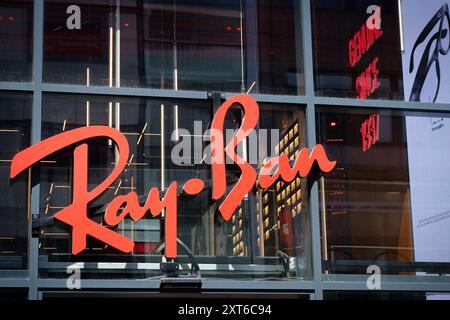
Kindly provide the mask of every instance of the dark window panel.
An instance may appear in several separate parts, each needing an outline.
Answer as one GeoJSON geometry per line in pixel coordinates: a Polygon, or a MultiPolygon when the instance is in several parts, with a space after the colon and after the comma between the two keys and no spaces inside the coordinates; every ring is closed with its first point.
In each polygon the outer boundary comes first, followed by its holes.
{"type": "Polygon", "coordinates": [[[19,1],[0,1],[0,81],[30,82],[32,75],[33,39],[33,0],[21,0],[19,1]]]}
{"type": "Polygon", "coordinates": [[[13,180],[9,179],[10,164],[13,157],[16,153],[28,147],[30,143],[31,111],[32,99],[31,95],[8,92],[0,92],[0,143],[1,147],[0,156],[0,191],[2,195],[2,201],[0,207],[0,269],[13,270],[27,269],[27,253],[28,225],[27,221],[29,212],[29,190],[30,184],[27,173],[22,174],[13,180]]]}

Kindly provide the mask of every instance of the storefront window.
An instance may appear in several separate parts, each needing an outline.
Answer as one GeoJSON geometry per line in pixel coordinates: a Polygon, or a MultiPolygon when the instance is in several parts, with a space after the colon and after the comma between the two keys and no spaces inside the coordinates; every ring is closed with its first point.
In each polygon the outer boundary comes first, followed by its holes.
{"type": "Polygon", "coordinates": [[[22,174],[12,182],[9,178],[10,164],[13,157],[17,152],[28,147],[30,143],[31,111],[31,95],[8,92],[0,92],[0,99],[0,192],[2,195],[2,201],[0,207],[0,276],[4,270],[22,270],[27,268],[27,251],[29,204],[29,193],[30,183],[28,174],[22,174]]]}
{"type": "Polygon", "coordinates": [[[258,1],[153,1],[79,1],[72,8],[73,1],[47,0],[45,6],[44,82],[117,87],[121,86],[181,90],[212,90],[232,92],[254,92],[284,94],[303,94],[303,73],[299,16],[299,9],[296,1],[286,0],[274,3],[266,0],[258,1]],[[81,17],[77,26],[77,15],[81,17]],[[71,14],[65,14],[69,7],[71,14]]]}
{"type": "Polygon", "coordinates": [[[383,291],[375,290],[371,292],[351,291],[328,291],[324,292],[324,300],[341,300],[364,301],[400,301],[404,300],[411,301],[421,301],[430,300],[433,296],[425,292],[412,292],[390,291],[383,291]]]}
{"type": "Polygon", "coordinates": [[[450,66],[450,59],[449,55],[450,43],[450,33],[448,32],[450,23],[449,7],[448,1],[436,0],[427,1],[409,0],[407,1],[402,1],[402,20],[404,39],[404,55],[402,55],[404,80],[405,101],[433,103],[431,102],[446,103],[450,102],[449,87],[450,76],[446,71],[450,66]]]}
{"type": "Polygon", "coordinates": [[[27,289],[0,289],[0,301],[9,301],[13,300],[18,301],[22,301],[27,300],[28,294],[27,289]]]}
{"type": "Polygon", "coordinates": [[[31,81],[32,72],[33,42],[33,0],[21,0],[19,1],[0,1],[0,81],[8,81],[27,82],[31,81]]]}
{"type": "Polygon", "coordinates": [[[315,81],[315,91],[317,96],[341,97],[359,99],[378,99],[403,100],[402,59],[399,18],[397,1],[383,0],[365,0],[359,1],[337,0],[312,0],[313,41],[315,81]]]}
{"type": "MultiPolygon", "coordinates": [[[[142,206],[152,186],[166,191],[172,181],[177,181],[180,188],[190,179],[199,177],[205,184],[204,190],[196,197],[187,197],[178,191],[178,257],[175,262],[180,264],[180,273],[189,274],[184,265],[199,265],[201,277],[218,277],[251,278],[255,277],[306,278],[311,277],[310,258],[310,228],[308,216],[308,190],[306,180],[298,178],[291,184],[278,183],[271,189],[252,193],[247,196],[227,223],[218,212],[218,203],[212,200],[212,179],[208,148],[210,137],[206,130],[210,128],[213,111],[212,101],[168,100],[46,94],[43,100],[43,139],[65,131],[86,126],[103,125],[115,127],[125,135],[131,148],[129,162],[122,174],[106,192],[89,204],[88,214],[90,219],[102,224],[106,208],[113,198],[135,191],[142,206]],[[181,152],[176,151],[182,146],[189,146],[181,152]]],[[[66,277],[66,268],[76,262],[82,262],[82,273],[89,278],[142,278],[167,276],[161,261],[165,251],[164,217],[149,215],[138,221],[127,219],[111,229],[135,241],[132,254],[125,254],[96,239],[88,239],[86,249],[80,255],[72,255],[71,228],[52,217],[59,211],[71,204],[72,198],[73,149],[67,149],[45,160],[41,166],[41,197],[40,232],[40,273],[42,277],[66,277]]],[[[278,152],[285,152],[292,158],[304,145],[304,113],[301,108],[278,105],[260,105],[260,133],[264,129],[268,138],[263,136],[252,145],[247,143],[249,162],[253,157],[255,167],[262,161],[261,155],[274,155],[278,152]]],[[[114,167],[118,154],[115,146],[106,138],[89,141],[89,191],[106,179],[114,167]]],[[[242,118],[242,110],[235,108],[226,115],[225,128],[236,130],[242,118]]],[[[227,190],[231,189],[240,177],[240,169],[231,163],[227,168],[227,190]]]]}
{"type": "Polygon", "coordinates": [[[450,273],[450,257],[448,249],[450,245],[450,203],[448,195],[450,177],[447,143],[450,132],[450,117],[447,113],[357,109],[322,107],[318,111],[319,140],[325,147],[331,158],[337,161],[337,169],[320,179],[320,190],[322,229],[323,266],[325,273],[366,274],[369,266],[374,265],[379,267],[384,275],[434,275],[450,273]]]}

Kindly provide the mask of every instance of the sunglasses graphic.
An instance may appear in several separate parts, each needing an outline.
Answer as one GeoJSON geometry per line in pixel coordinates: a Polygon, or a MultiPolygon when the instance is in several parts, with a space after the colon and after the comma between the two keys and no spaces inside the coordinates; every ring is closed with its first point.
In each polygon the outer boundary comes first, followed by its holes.
{"type": "Polygon", "coordinates": [[[441,71],[439,59],[440,55],[446,56],[450,50],[450,41],[449,30],[444,28],[445,21],[449,27],[450,25],[450,17],[448,5],[444,4],[427,24],[418,37],[413,47],[410,61],[409,72],[413,73],[415,67],[414,65],[414,61],[416,50],[428,38],[438,24],[438,31],[433,34],[429,40],[424,50],[418,66],[409,101],[414,102],[421,102],[422,92],[425,85],[430,85],[430,81],[426,81],[432,76],[430,72],[433,67],[436,74],[437,82],[434,86],[434,97],[432,103],[436,102],[439,93],[441,81],[441,71]],[[448,47],[444,47],[443,42],[447,37],[449,42],[448,47]]]}

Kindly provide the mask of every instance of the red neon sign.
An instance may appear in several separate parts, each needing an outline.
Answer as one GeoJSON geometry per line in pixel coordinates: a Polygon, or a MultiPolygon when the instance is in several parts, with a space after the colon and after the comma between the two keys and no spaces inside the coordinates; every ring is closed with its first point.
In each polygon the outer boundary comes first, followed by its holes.
{"type": "MultiPolygon", "coordinates": [[[[270,188],[279,178],[289,183],[298,176],[304,177],[308,175],[314,163],[324,172],[330,172],[336,165],[336,161],[329,161],[322,145],[315,146],[311,153],[305,148],[301,150],[292,168],[286,154],[267,160],[263,165],[259,173],[236,153],[236,147],[248,136],[259,120],[259,107],[254,99],[246,95],[238,95],[225,102],[219,109],[212,122],[211,148],[213,180],[213,200],[224,199],[218,210],[226,221],[230,219],[242,200],[254,187],[257,182],[262,189],[270,188]],[[245,114],[241,127],[232,140],[225,147],[223,129],[225,117],[230,107],[238,103],[243,109],[245,114]],[[226,177],[225,154],[233,160],[240,167],[241,177],[232,190],[226,195],[226,177]]],[[[115,129],[107,126],[90,126],[76,129],[58,134],[20,152],[12,160],[10,175],[11,179],[48,156],[64,148],[92,138],[103,137],[110,139],[116,144],[119,156],[116,166],[107,178],[92,190],[88,191],[88,143],[81,144],[74,149],[73,180],[73,199],[70,205],[56,213],[54,217],[72,227],[72,254],[78,254],[86,248],[86,236],[91,236],[123,252],[129,253],[133,251],[134,241],[88,218],[87,213],[88,204],[107,190],[120,175],[125,168],[129,157],[129,145],[124,135],[115,129]]],[[[153,217],[165,213],[166,257],[171,258],[177,257],[177,182],[173,181],[167,189],[162,200],[158,188],[151,188],[145,204],[141,205],[135,192],[117,196],[109,203],[103,220],[110,226],[116,226],[127,217],[135,221],[140,220],[149,212],[153,217]]],[[[204,182],[199,179],[190,179],[183,187],[184,192],[190,195],[196,195],[204,189],[204,182]]]]}
{"type": "Polygon", "coordinates": [[[362,147],[364,152],[368,151],[374,145],[379,141],[379,126],[380,124],[379,119],[380,119],[379,115],[373,114],[366,120],[362,123],[360,131],[362,136],[362,147]]]}
{"type": "Polygon", "coordinates": [[[357,98],[363,100],[368,98],[372,94],[380,87],[380,82],[379,84],[378,77],[379,71],[377,65],[379,60],[377,56],[362,73],[357,77],[356,82],[356,90],[358,94],[357,98]]]}
{"type": "MultiPolygon", "coordinates": [[[[349,65],[352,69],[370,49],[379,38],[383,35],[383,31],[381,28],[381,7],[377,6],[374,13],[361,27],[355,34],[348,44],[349,65]]],[[[356,79],[355,84],[358,99],[366,99],[377,90],[380,86],[378,79],[379,70],[377,65],[380,59],[377,56],[356,79]]]]}
{"type": "Polygon", "coordinates": [[[349,42],[348,46],[349,54],[349,63],[350,67],[354,67],[358,63],[365,53],[369,51],[376,41],[382,36],[383,32],[381,28],[379,29],[376,28],[370,29],[367,26],[365,22],[361,28],[361,29],[357,31],[353,37],[349,42]]]}

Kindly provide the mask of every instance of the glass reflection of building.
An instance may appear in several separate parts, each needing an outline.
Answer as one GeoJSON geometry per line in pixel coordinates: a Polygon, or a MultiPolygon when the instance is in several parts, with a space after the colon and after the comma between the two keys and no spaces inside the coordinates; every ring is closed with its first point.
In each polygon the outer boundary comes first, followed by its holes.
{"type": "MultiPolygon", "coordinates": [[[[298,59],[298,48],[288,45],[299,35],[297,7],[290,2],[275,3],[267,1],[248,2],[236,1],[121,1],[78,2],[83,14],[81,30],[65,29],[66,19],[58,13],[67,8],[67,1],[46,1],[45,12],[43,81],[47,83],[64,83],[92,87],[100,86],[116,88],[128,87],[178,90],[203,90],[224,92],[301,93],[303,65],[298,59]]],[[[211,198],[211,167],[204,161],[207,154],[193,154],[193,162],[178,164],[171,162],[172,148],[186,138],[207,147],[209,136],[195,131],[195,121],[200,122],[204,131],[209,128],[215,107],[213,101],[56,94],[43,94],[43,139],[80,126],[106,125],[118,129],[126,136],[131,148],[129,164],[117,182],[102,196],[90,204],[89,217],[101,224],[106,206],[115,196],[135,191],[143,200],[152,186],[165,190],[171,181],[177,180],[180,185],[194,176],[207,182],[205,191],[195,198],[180,197],[178,216],[179,260],[191,263],[189,254],[193,254],[200,263],[218,265],[216,269],[209,267],[203,272],[204,276],[219,274],[234,264],[239,271],[235,276],[268,274],[282,277],[286,273],[276,252],[258,252],[256,220],[258,209],[255,194],[243,201],[230,222],[224,222],[211,198]],[[262,266],[256,271],[245,265],[260,256],[273,262],[268,263],[261,260],[262,266]]],[[[119,274],[129,277],[157,276],[164,248],[164,217],[149,218],[136,222],[127,219],[114,229],[136,242],[133,255],[127,256],[93,239],[88,239],[87,250],[77,257],[70,255],[71,239],[70,228],[52,219],[54,214],[70,203],[72,195],[71,181],[72,151],[66,150],[41,164],[41,214],[37,226],[41,259],[40,275],[44,277],[62,276],[61,267],[76,261],[104,261],[116,268],[115,262],[144,263],[143,270],[114,270],[119,274]]],[[[89,155],[91,188],[102,181],[115,165],[116,151],[110,141],[99,139],[93,142],[89,155]]],[[[241,112],[235,110],[227,117],[226,128],[237,129],[241,120],[241,112]]],[[[239,179],[239,169],[229,164],[228,189],[239,179]]],[[[280,106],[266,107],[266,114],[275,119],[280,106]]],[[[282,123],[274,121],[268,127],[276,130],[282,123]]],[[[309,265],[309,256],[305,255],[303,264],[309,265]]]]}
{"type": "MultiPolygon", "coordinates": [[[[449,222],[447,218],[415,225],[418,213],[449,216],[445,195],[437,201],[419,201],[421,196],[446,191],[449,182],[423,178],[410,168],[413,161],[423,162],[410,150],[428,150],[422,154],[446,154],[433,144],[440,140],[445,147],[449,110],[445,104],[402,102],[406,88],[402,62],[410,52],[402,53],[399,30],[401,1],[245,0],[219,1],[205,0],[78,0],[5,0],[0,2],[0,191],[0,284],[27,289],[34,298],[47,289],[66,291],[67,270],[80,267],[86,290],[143,290],[142,284],[158,291],[161,279],[169,274],[164,268],[164,217],[147,217],[136,223],[128,219],[113,229],[136,242],[132,254],[124,254],[90,237],[86,249],[81,255],[71,255],[72,229],[52,218],[54,214],[72,202],[72,149],[62,150],[12,181],[8,176],[12,157],[32,143],[75,128],[97,125],[113,126],[125,135],[131,147],[127,168],[103,196],[90,203],[89,217],[102,224],[105,208],[114,197],[135,191],[143,200],[152,186],[164,190],[175,179],[181,184],[195,176],[206,182],[206,189],[193,199],[179,194],[178,226],[179,256],[173,262],[179,266],[178,275],[203,279],[207,290],[265,290],[314,292],[318,299],[347,296],[338,290],[361,293],[366,289],[367,265],[379,265],[390,291],[417,290],[422,298],[427,290],[449,291],[445,275],[449,274],[448,250],[438,242],[447,240],[445,230],[437,237],[429,229],[449,222]],[[272,154],[287,153],[290,158],[302,148],[322,143],[330,159],[338,161],[334,171],[319,176],[315,170],[306,178],[299,178],[289,184],[279,181],[267,190],[252,189],[228,223],[222,219],[211,196],[211,167],[207,164],[208,129],[215,111],[224,99],[241,92],[251,94],[260,104],[260,123],[257,130],[278,129],[281,135],[269,143],[272,154]],[[383,34],[352,68],[348,66],[348,45],[366,20],[368,5],[381,5],[383,34]],[[355,81],[376,57],[380,86],[365,101],[356,100],[355,81]],[[372,114],[380,115],[380,140],[364,153],[361,146],[360,124],[372,114]],[[190,138],[193,155],[188,162],[174,163],[171,154],[175,146],[190,138]],[[81,7],[81,29],[68,30],[66,8],[74,2],[81,7]],[[422,136],[411,142],[409,134],[419,135],[429,129],[436,139],[422,136]],[[434,256],[434,262],[417,256],[419,250],[424,257],[434,256]],[[195,144],[201,145],[202,153],[195,153],[195,144]],[[416,239],[419,232],[425,235],[423,241],[416,239]],[[203,129],[195,131],[197,120],[203,129]]],[[[89,140],[89,188],[94,187],[108,175],[118,159],[114,144],[106,139],[89,140]]],[[[445,177],[446,163],[433,158],[424,162],[430,177],[445,177]]],[[[236,129],[242,116],[238,108],[227,114],[226,128],[236,129]]],[[[233,186],[241,171],[232,164],[227,166],[227,192],[233,186]]],[[[405,23],[404,36],[410,37],[416,18],[405,10],[414,23],[405,23]]],[[[440,56],[441,67],[445,66],[448,56],[440,56]]],[[[259,140],[258,150],[267,147],[259,140]]],[[[263,159],[259,158],[255,165],[256,170],[263,159]]],[[[425,4],[430,9],[436,1],[425,4]]],[[[0,299],[5,291],[1,286],[0,299]]]]}
{"type": "MultiPolygon", "coordinates": [[[[295,239],[294,227],[297,231],[303,227],[298,222],[297,215],[301,215],[302,211],[302,185],[301,180],[298,176],[293,182],[287,184],[283,181],[277,181],[275,189],[261,191],[261,216],[259,228],[260,229],[258,241],[262,248],[263,255],[275,256],[279,251],[290,256],[295,256],[297,251],[303,251],[303,239],[295,239]]],[[[301,138],[298,122],[294,122],[281,134],[280,140],[275,149],[277,153],[287,155],[292,165],[301,148],[301,138]]]]}
{"type": "MultiPolygon", "coordinates": [[[[108,191],[90,204],[89,217],[99,223],[105,223],[102,219],[107,205],[114,197],[135,191],[143,203],[151,187],[157,187],[162,190],[175,179],[180,187],[189,179],[196,177],[205,181],[206,189],[198,196],[191,198],[184,196],[179,189],[178,232],[180,256],[185,256],[186,248],[200,261],[206,264],[217,263],[217,257],[236,257],[244,260],[223,260],[222,265],[236,264],[245,270],[246,259],[261,256],[273,261],[268,267],[260,269],[261,274],[283,275],[285,271],[279,262],[278,249],[292,257],[300,256],[298,247],[304,245],[304,219],[295,217],[301,210],[300,178],[294,181],[295,186],[288,186],[287,197],[267,205],[262,209],[254,202],[245,198],[229,222],[225,222],[217,211],[218,203],[213,203],[211,195],[211,168],[205,160],[207,150],[198,156],[194,149],[190,163],[177,163],[172,160],[172,148],[187,139],[194,144],[199,143],[204,151],[210,136],[196,132],[195,126],[200,123],[203,130],[207,129],[212,118],[212,104],[196,100],[180,102],[151,98],[147,99],[128,97],[118,98],[91,96],[48,94],[43,97],[43,136],[49,137],[68,130],[88,125],[107,125],[117,127],[126,137],[130,146],[130,159],[124,172],[108,191]],[[279,215],[281,206],[289,206],[293,211],[287,237],[277,245],[271,244],[271,250],[259,251],[257,242],[259,229],[255,227],[261,212],[274,211],[279,215]],[[61,105],[68,106],[60,111],[61,105]]],[[[41,166],[41,187],[40,250],[42,265],[41,271],[43,276],[58,276],[60,269],[55,266],[73,261],[112,261],[146,263],[159,262],[164,251],[164,218],[149,216],[138,223],[126,218],[115,230],[136,242],[132,256],[124,255],[97,240],[89,239],[87,249],[77,257],[71,256],[71,232],[68,226],[53,219],[55,213],[70,204],[72,197],[72,181],[73,149],[68,149],[44,161],[41,166]]],[[[271,121],[264,126],[273,129],[286,126],[280,149],[275,148],[275,152],[286,152],[292,160],[301,145],[300,132],[305,129],[286,106],[261,105],[262,116],[271,121]]],[[[89,164],[89,187],[93,188],[105,179],[114,166],[117,155],[114,145],[106,139],[96,139],[90,143],[89,164]]],[[[227,117],[224,127],[235,130],[240,126],[240,109],[233,109],[227,117]]],[[[229,190],[240,178],[240,172],[231,162],[227,166],[229,190]]],[[[159,267],[147,265],[137,277],[159,275],[159,267]]],[[[274,221],[281,229],[285,228],[282,222],[274,221]]],[[[308,255],[304,254],[301,259],[307,264],[308,255]]]]}

